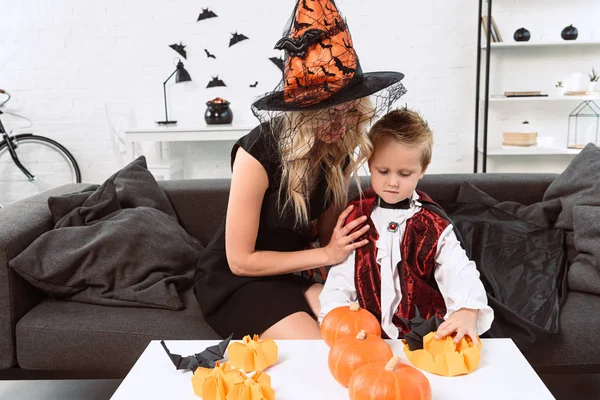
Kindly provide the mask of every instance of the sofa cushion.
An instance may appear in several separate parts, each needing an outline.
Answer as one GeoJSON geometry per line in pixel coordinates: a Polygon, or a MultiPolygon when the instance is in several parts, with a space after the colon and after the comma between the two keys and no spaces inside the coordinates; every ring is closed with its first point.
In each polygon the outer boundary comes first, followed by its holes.
{"type": "Polygon", "coordinates": [[[198,305],[191,290],[182,295],[186,308],[181,311],[175,311],[145,308],[112,307],[51,299],[46,299],[36,306],[18,322],[16,328],[18,364],[21,368],[39,370],[90,371],[127,371],[132,367],[151,340],[196,339],[216,339],[220,338],[204,321],[198,305]]]}
{"type": "Polygon", "coordinates": [[[179,293],[192,286],[193,271],[203,246],[180,225],[170,201],[147,168],[146,161],[142,156],[114,174],[94,190],[49,198],[48,203],[55,222],[54,229],[44,233],[9,262],[9,266],[32,285],[55,298],[102,305],[151,307],[177,310],[183,306],[179,293]]]}
{"type": "Polygon", "coordinates": [[[597,335],[600,325],[600,296],[577,292],[568,292],[567,298],[560,314],[560,332],[538,344],[534,349],[524,354],[533,366],[537,368],[591,372],[600,370],[600,347],[596,345],[597,341],[597,335]]]}

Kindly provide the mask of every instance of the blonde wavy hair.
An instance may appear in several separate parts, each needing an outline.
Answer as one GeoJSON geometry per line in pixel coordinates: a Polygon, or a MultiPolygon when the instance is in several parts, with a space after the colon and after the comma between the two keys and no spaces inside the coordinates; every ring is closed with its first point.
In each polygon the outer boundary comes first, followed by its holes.
{"type": "Polygon", "coordinates": [[[350,178],[354,177],[360,194],[358,170],[368,158],[372,150],[367,134],[367,130],[375,115],[375,109],[369,97],[364,97],[352,103],[346,112],[338,111],[341,118],[350,119],[346,132],[338,139],[328,143],[319,139],[319,131],[330,128],[333,123],[331,116],[332,108],[317,111],[295,112],[288,112],[273,128],[274,133],[279,132],[279,147],[282,169],[282,177],[279,193],[279,203],[282,211],[288,206],[293,207],[297,225],[309,225],[309,208],[307,202],[317,183],[321,165],[324,170],[327,187],[324,201],[331,198],[331,205],[337,209],[345,207],[348,200],[348,189],[350,178]],[[288,136],[285,132],[292,132],[288,136]],[[344,169],[347,158],[348,162],[344,169]]]}

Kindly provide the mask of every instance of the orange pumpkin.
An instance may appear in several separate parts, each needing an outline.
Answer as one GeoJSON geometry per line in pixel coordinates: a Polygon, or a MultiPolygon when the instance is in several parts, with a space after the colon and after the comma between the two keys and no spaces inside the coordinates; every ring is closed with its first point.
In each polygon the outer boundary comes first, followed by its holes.
{"type": "Polygon", "coordinates": [[[367,364],[357,369],[352,376],[348,385],[349,390],[350,400],[431,400],[432,396],[430,383],[423,373],[411,366],[399,363],[400,357],[394,357],[387,362],[383,361],[367,364]]]}
{"type": "Polygon", "coordinates": [[[379,322],[375,316],[368,311],[360,307],[357,302],[349,306],[343,306],[335,308],[326,314],[321,324],[321,335],[327,345],[331,347],[337,339],[347,335],[355,335],[362,330],[368,333],[381,337],[381,327],[379,322]]]}
{"type": "Polygon", "coordinates": [[[328,357],[328,366],[334,378],[345,387],[347,387],[353,372],[358,368],[369,363],[379,361],[385,362],[394,355],[389,345],[380,337],[372,334],[368,334],[364,331],[361,331],[355,336],[348,335],[337,340],[331,348],[328,357]]]}

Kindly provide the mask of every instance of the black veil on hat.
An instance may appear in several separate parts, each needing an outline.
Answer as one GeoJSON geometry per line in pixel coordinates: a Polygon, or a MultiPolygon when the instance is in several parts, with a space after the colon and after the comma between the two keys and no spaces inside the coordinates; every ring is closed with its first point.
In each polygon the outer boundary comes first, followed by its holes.
{"type": "Polygon", "coordinates": [[[387,71],[363,73],[346,22],[342,17],[333,0],[298,0],[283,37],[276,43],[275,48],[285,51],[285,67],[282,79],[276,89],[254,102],[252,106],[255,115],[259,116],[261,111],[309,111],[322,109],[376,94],[379,111],[388,111],[392,104],[407,92],[401,82],[404,77],[403,73],[387,71]]]}

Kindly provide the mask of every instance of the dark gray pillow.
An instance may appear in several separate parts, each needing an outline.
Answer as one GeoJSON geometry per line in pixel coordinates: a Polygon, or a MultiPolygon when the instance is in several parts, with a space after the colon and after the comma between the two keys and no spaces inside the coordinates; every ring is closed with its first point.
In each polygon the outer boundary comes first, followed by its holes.
{"type": "Polygon", "coordinates": [[[41,235],[22,252],[10,261],[9,265],[20,275],[34,286],[54,297],[82,302],[106,305],[151,307],[177,310],[184,306],[178,294],[191,287],[194,268],[203,246],[179,224],[174,210],[168,198],[147,169],[145,158],[142,156],[112,176],[94,191],[87,190],[82,193],[50,198],[48,202],[52,215],[56,222],[54,229],[41,235]]]}
{"type": "Polygon", "coordinates": [[[589,142],[585,147],[572,161],[561,175],[558,176],[550,185],[544,194],[543,201],[558,199],[562,205],[562,210],[557,219],[554,227],[569,230],[573,230],[573,212],[574,206],[583,205],[600,207],[600,148],[589,142]]]}

